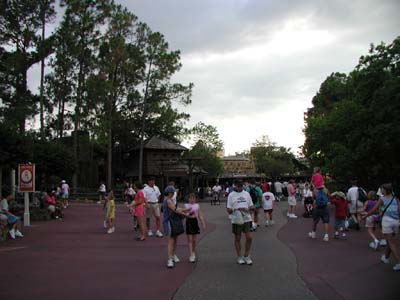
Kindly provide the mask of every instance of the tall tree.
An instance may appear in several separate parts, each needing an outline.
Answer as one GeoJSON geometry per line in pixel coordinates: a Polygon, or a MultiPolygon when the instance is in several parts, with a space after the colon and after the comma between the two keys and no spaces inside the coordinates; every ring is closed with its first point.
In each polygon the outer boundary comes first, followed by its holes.
{"type": "MultiPolygon", "coordinates": [[[[139,176],[140,180],[142,176],[143,164],[143,143],[146,133],[146,122],[164,117],[160,112],[167,112],[172,109],[172,100],[184,105],[191,104],[191,95],[193,84],[184,85],[179,83],[172,83],[171,76],[181,69],[180,51],[169,51],[169,47],[162,34],[158,32],[152,32],[147,25],[142,24],[140,33],[143,38],[139,39],[142,43],[144,66],[141,76],[137,95],[140,99],[142,103],[142,108],[140,138],[139,176]]],[[[177,115],[181,117],[186,115],[177,115]]]]}
{"type": "Polygon", "coordinates": [[[51,50],[52,38],[42,39],[39,33],[42,28],[43,19],[46,22],[51,22],[55,15],[53,1],[49,1],[40,5],[35,1],[4,0],[0,4],[0,43],[2,47],[0,61],[2,66],[1,71],[4,72],[1,77],[3,84],[8,85],[9,96],[1,100],[5,106],[3,109],[3,118],[11,122],[20,133],[24,133],[26,128],[26,120],[34,116],[36,112],[37,97],[34,97],[28,87],[27,73],[30,68],[49,54],[51,50]]]}
{"type": "Polygon", "coordinates": [[[111,8],[111,2],[108,0],[63,0],[60,5],[65,6],[65,14],[60,26],[71,33],[71,38],[69,47],[71,60],[75,64],[76,69],[72,77],[75,87],[75,93],[73,98],[74,104],[74,127],[73,150],[75,162],[75,172],[73,176],[73,188],[76,188],[78,184],[78,174],[79,170],[78,166],[79,154],[79,131],[81,130],[82,124],[85,125],[85,118],[87,114],[87,79],[93,72],[95,68],[95,59],[99,46],[101,34],[101,27],[104,23],[108,15],[111,8]]]}
{"type": "Polygon", "coordinates": [[[400,183],[400,162],[397,154],[400,149],[400,143],[397,137],[400,132],[400,70],[399,62],[400,50],[400,36],[390,44],[371,45],[369,53],[361,57],[357,66],[349,75],[342,75],[340,79],[332,75],[325,80],[316,96],[321,100],[317,102],[313,101],[313,106],[309,111],[305,120],[305,129],[306,141],[304,147],[304,153],[313,164],[322,166],[339,181],[348,183],[350,177],[356,177],[367,187],[374,188],[383,181],[387,180],[400,183]],[[331,88],[329,94],[320,93],[327,85],[331,88]]]}

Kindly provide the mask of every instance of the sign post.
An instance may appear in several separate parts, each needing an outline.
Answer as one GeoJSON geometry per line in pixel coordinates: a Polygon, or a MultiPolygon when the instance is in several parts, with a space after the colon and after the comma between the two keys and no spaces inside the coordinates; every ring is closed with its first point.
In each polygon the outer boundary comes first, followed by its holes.
{"type": "Polygon", "coordinates": [[[18,171],[18,184],[19,192],[24,192],[24,226],[30,226],[30,221],[29,200],[29,192],[34,192],[35,190],[35,165],[33,164],[19,164],[18,171]]]}

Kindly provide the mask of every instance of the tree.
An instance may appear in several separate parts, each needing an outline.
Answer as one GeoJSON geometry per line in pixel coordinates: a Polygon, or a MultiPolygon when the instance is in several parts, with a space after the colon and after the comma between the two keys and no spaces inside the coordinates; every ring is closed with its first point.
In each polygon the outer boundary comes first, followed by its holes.
{"type": "MultiPolygon", "coordinates": [[[[175,101],[183,105],[187,105],[191,103],[191,96],[193,84],[184,85],[179,83],[171,83],[171,76],[181,69],[180,51],[169,51],[169,47],[162,34],[158,32],[152,32],[147,25],[142,24],[139,32],[142,39],[137,39],[141,41],[140,46],[143,51],[143,57],[144,66],[138,88],[135,95],[138,96],[142,104],[141,115],[140,146],[139,169],[139,180],[141,180],[143,163],[143,144],[146,133],[146,124],[155,120],[163,118],[162,112],[168,113],[172,111],[177,111],[172,108],[172,101],[175,101]]],[[[174,115],[182,119],[186,117],[186,114],[176,114],[174,115]]]]}
{"type": "Polygon", "coordinates": [[[305,119],[305,131],[306,141],[302,151],[313,165],[320,165],[338,181],[346,183],[353,177],[357,177],[362,185],[374,189],[384,181],[400,182],[400,162],[397,154],[400,149],[400,142],[398,138],[400,131],[400,69],[398,62],[400,54],[400,38],[398,37],[390,44],[371,45],[368,55],[361,56],[358,65],[349,75],[342,74],[338,77],[335,72],[323,82],[319,91],[313,100],[313,107],[309,109],[305,119]],[[329,93],[324,92],[327,87],[331,88],[329,93]],[[314,101],[317,97],[319,101],[314,101]]]}
{"type": "Polygon", "coordinates": [[[220,175],[223,171],[223,164],[222,159],[217,156],[213,149],[209,147],[204,143],[202,141],[198,141],[186,154],[185,152],[184,158],[189,158],[194,159],[194,165],[201,168],[207,172],[209,177],[216,177],[220,175]]]}
{"type": "Polygon", "coordinates": [[[61,23],[61,31],[67,32],[71,35],[68,46],[68,54],[74,67],[74,73],[70,79],[75,86],[75,90],[72,99],[74,102],[74,127],[73,150],[75,162],[75,171],[72,182],[73,188],[76,189],[78,182],[78,170],[77,166],[79,158],[79,151],[78,147],[79,143],[79,132],[83,126],[85,129],[85,118],[88,114],[87,107],[87,78],[94,72],[96,59],[95,58],[98,50],[101,33],[100,27],[104,24],[111,8],[111,4],[109,0],[62,0],[61,5],[66,7],[64,17],[61,23]]]}
{"type": "Polygon", "coordinates": [[[264,135],[258,140],[253,144],[250,155],[253,157],[256,169],[256,172],[264,174],[269,177],[274,178],[287,174],[293,174],[295,170],[295,163],[296,159],[294,155],[290,152],[290,148],[278,146],[269,139],[269,137],[264,135]]]}
{"type": "Polygon", "coordinates": [[[211,125],[208,125],[202,122],[198,122],[195,126],[188,131],[189,136],[189,140],[191,140],[195,144],[202,140],[203,145],[215,153],[217,153],[223,150],[223,143],[220,138],[218,133],[217,128],[211,125]]]}
{"type": "Polygon", "coordinates": [[[7,96],[2,99],[2,118],[12,124],[19,133],[25,133],[26,125],[26,119],[34,117],[36,110],[37,98],[29,90],[27,84],[27,78],[28,70],[35,64],[49,55],[52,50],[53,38],[43,39],[38,33],[42,27],[43,21],[47,22],[51,22],[55,15],[53,0],[40,5],[35,1],[27,1],[7,0],[0,3],[0,38],[1,52],[0,50],[1,77],[2,85],[6,85],[6,93],[1,96],[7,96]]]}

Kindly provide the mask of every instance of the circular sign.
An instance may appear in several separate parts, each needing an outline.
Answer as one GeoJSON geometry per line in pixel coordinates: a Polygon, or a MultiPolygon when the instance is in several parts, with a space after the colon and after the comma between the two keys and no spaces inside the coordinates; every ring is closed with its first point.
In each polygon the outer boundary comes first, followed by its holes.
{"type": "Polygon", "coordinates": [[[33,175],[31,171],[31,170],[26,169],[21,172],[21,181],[24,183],[30,183],[32,180],[33,175]]]}

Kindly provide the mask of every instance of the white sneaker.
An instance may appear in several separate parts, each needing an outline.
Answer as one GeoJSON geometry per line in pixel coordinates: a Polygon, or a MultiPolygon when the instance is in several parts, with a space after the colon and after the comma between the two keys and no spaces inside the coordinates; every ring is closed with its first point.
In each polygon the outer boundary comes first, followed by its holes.
{"type": "Polygon", "coordinates": [[[343,232],[342,234],[342,238],[345,239],[347,238],[346,233],[343,232]]]}
{"type": "Polygon", "coordinates": [[[180,261],[180,259],[176,256],[178,255],[174,255],[172,258],[174,262],[175,263],[179,263],[180,261]]]}
{"type": "Polygon", "coordinates": [[[293,218],[299,218],[294,214],[290,214],[290,216],[288,217],[293,218]]]}
{"type": "Polygon", "coordinates": [[[323,238],[323,241],[328,242],[329,241],[329,237],[328,234],[325,234],[323,238]]]}
{"type": "Polygon", "coordinates": [[[242,265],[246,263],[243,257],[241,256],[237,258],[237,263],[240,265],[242,265]]]}
{"type": "Polygon", "coordinates": [[[13,229],[12,228],[9,232],[10,235],[12,239],[15,239],[15,230],[13,229]]]}
{"type": "Polygon", "coordinates": [[[339,238],[339,233],[337,230],[334,234],[334,238],[337,239],[339,238]]]}
{"type": "Polygon", "coordinates": [[[156,232],[156,236],[159,237],[163,237],[163,235],[158,229],[156,232]]]}
{"type": "Polygon", "coordinates": [[[23,237],[23,234],[18,230],[15,231],[15,236],[18,237],[23,237]]]}
{"type": "Polygon", "coordinates": [[[250,256],[245,257],[247,256],[243,257],[244,260],[247,265],[252,265],[253,262],[252,261],[250,257],[250,256]]]}
{"type": "Polygon", "coordinates": [[[380,242],[380,246],[386,246],[387,244],[386,239],[382,239],[380,242]]]}
{"type": "Polygon", "coordinates": [[[194,254],[189,256],[189,261],[190,263],[194,263],[196,260],[196,258],[194,254]]]}
{"type": "Polygon", "coordinates": [[[149,237],[153,236],[153,234],[152,230],[150,230],[149,229],[148,234],[149,237]]]}
{"type": "Polygon", "coordinates": [[[400,271],[400,263],[396,264],[393,268],[394,271],[400,271]]]}
{"type": "Polygon", "coordinates": [[[169,260],[168,258],[167,265],[168,268],[173,268],[174,266],[174,262],[172,258],[170,258],[169,260]]]}
{"type": "Polygon", "coordinates": [[[115,227],[114,226],[110,229],[112,229],[112,233],[116,232],[115,231],[115,227]]]}
{"type": "Polygon", "coordinates": [[[312,231],[308,233],[308,236],[313,239],[317,238],[316,237],[316,232],[314,231],[312,231]]]}
{"type": "Polygon", "coordinates": [[[380,244],[379,240],[376,240],[372,243],[374,244],[373,249],[376,250],[379,248],[379,244],[380,244]]]}
{"type": "Polygon", "coordinates": [[[265,226],[268,227],[269,225],[269,221],[268,220],[265,222],[265,226]]]}
{"type": "Polygon", "coordinates": [[[108,235],[109,234],[113,233],[112,227],[111,229],[110,227],[107,231],[108,235]]]}
{"type": "Polygon", "coordinates": [[[107,223],[104,219],[103,223],[103,227],[106,228],[107,228],[107,223]]]}
{"type": "Polygon", "coordinates": [[[388,264],[389,263],[389,259],[384,256],[386,255],[382,255],[381,257],[381,261],[385,264],[388,264]]]}
{"type": "Polygon", "coordinates": [[[257,223],[253,222],[252,224],[252,228],[254,232],[257,228],[257,223]]]}
{"type": "Polygon", "coordinates": [[[291,215],[288,211],[287,213],[287,217],[290,217],[291,215]]]}
{"type": "Polygon", "coordinates": [[[369,243],[369,247],[373,249],[376,249],[374,247],[375,243],[373,241],[369,243]]]}

